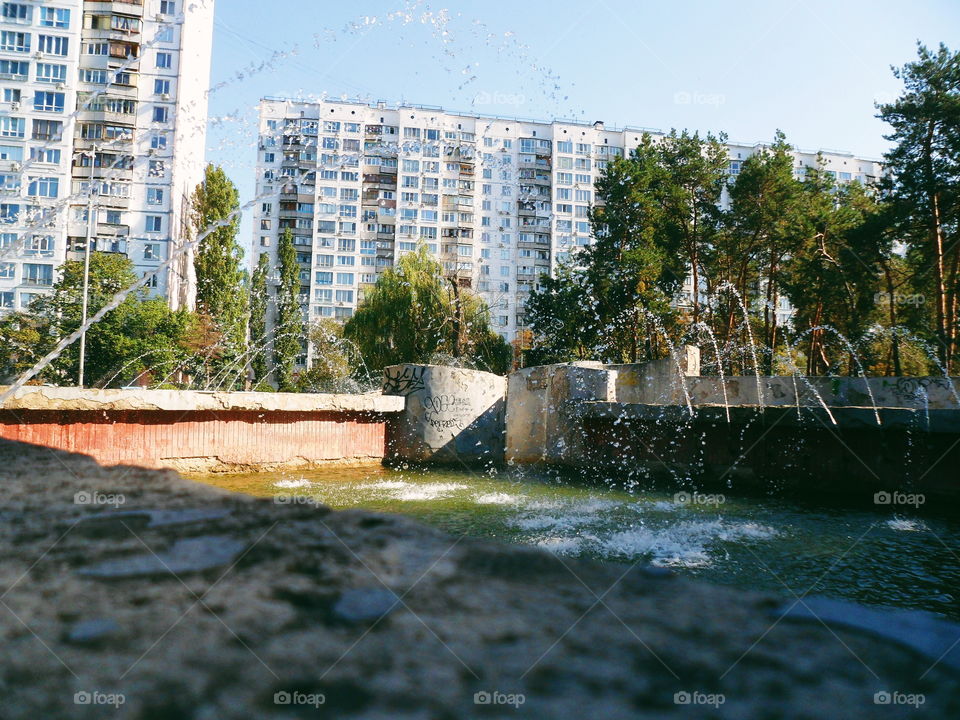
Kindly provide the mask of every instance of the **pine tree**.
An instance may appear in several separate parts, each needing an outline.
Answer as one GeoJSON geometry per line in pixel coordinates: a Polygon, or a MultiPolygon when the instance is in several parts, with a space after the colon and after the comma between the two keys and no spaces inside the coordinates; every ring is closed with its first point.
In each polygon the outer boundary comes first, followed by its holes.
{"type": "MultiPolygon", "coordinates": [[[[199,243],[194,261],[197,286],[197,312],[210,318],[220,336],[218,351],[211,354],[215,359],[211,366],[214,373],[236,362],[246,350],[247,338],[248,292],[245,286],[246,275],[243,268],[243,252],[237,240],[239,217],[238,213],[222,226],[211,231],[199,243]]],[[[208,231],[214,224],[225,220],[239,208],[239,197],[237,189],[221,168],[211,164],[207,166],[203,182],[196,189],[192,198],[192,229],[196,238],[208,231]]]]}
{"type": "Polygon", "coordinates": [[[295,366],[297,357],[301,354],[301,342],[306,333],[303,315],[298,296],[300,289],[299,268],[291,230],[287,227],[281,235],[278,244],[279,285],[276,294],[276,311],[273,337],[275,376],[278,388],[282,392],[296,392],[295,366]]]}
{"type": "Polygon", "coordinates": [[[918,60],[893,71],[904,83],[904,92],[895,102],[879,106],[879,117],[893,127],[893,133],[885,138],[897,144],[885,157],[889,187],[909,233],[905,234],[917,275],[926,279],[934,301],[935,336],[941,363],[949,371],[958,343],[958,305],[960,301],[960,156],[960,53],[953,53],[942,43],[935,52],[922,45],[918,45],[918,60]]]}

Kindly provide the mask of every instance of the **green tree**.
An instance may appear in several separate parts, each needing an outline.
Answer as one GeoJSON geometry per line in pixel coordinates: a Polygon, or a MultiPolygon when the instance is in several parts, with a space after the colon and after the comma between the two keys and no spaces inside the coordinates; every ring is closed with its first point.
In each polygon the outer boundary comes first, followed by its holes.
{"type": "Polygon", "coordinates": [[[308,330],[308,337],[312,352],[311,368],[298,377],[298,389],[302,392],[345,392],[351,389],[348,382],[354,372],[357,359],[353,346],[343,338],[343,325],[332,318],[321,318],[313,323],[308,330]]]}
{"type": "Polygon", "coordinates": [[[197,312],[211,318],[220,335],[220,347],[212,367],[215,372],[237,361],[246,350],[247,337],[248,291],[245,285],[246,274],[243,268],[243,252],[237,240],[240,214],[230,215],[239,209],[239,197],[237,189],[220,167],[211,164],[206,167],[204,179],[197,187],[192,198],[192,229],[197,237],[208,233],[198,245],[194,260],[197,288],[197,312]]]}
{"type": "Polygon", "coordinates": [[[681,286],[685,274],[683,257],[664,237],[667,209],[663,194],[668,179],[652,136],[645,134],[639,147],[627,158],[613,158],[596,183],[596,202],[590,217],[595,242],[572,257],[571,265],[551,279],[544,279],[528,301],[527,318],[542,351],[552,359],[594,359],[612,362],[637,362],[642,356],[652,360],[663,352],[658,324],[670,326],[676,321],[669,302],[681,286]]]}
{"type": "MultiPolygon", "coordinates": [[[[774,355],[781,340],[776,309],[780,302],[783,261],[799,248],[797,228],[800,191],[800,183],[794,178],[792,149],[782,132],[777,131],[772,144],[759,150],[741,163],[740,170],[729,187],[730,206],[724,217],[724,230],[718,235],[713,254],[715,269],[714,290],[726,284],[734,288],[749,310],[756,312],[757,308],[762,308],[762,344],[771,350],[765,360],[767,373],[772,373],[774,355]]],[[[718,292],[716,304],[720,311],[713,322],[715,333],[727,343],[743,347],[748,340],[745,327],[735,338],[734,329],[742,314],[736,294],[718,292]]]]}
{"type": "Polygon", "coordinates": [[[266,379],[269,371],[268,364],[267,331],[267,311],[269,303],[268,278],[270,270],[269,263],[269,257],[267,253],[260,253],[257,266],[252,276],[250,295],[249,333],[249,343],[251,356],[250,363],[255,386],[266,379]]]}
{"type": "Polygon", "coordinates": [[[278,260],[279,282],[276,292],[276,309],[273,338],[275,377],[280,392],[296,392],[295,370],[297,357],[302,353],[302,340],[305,334],[303,311],[299,299],[300,290],[299,267],[291,229],[285,228],[278,241],[278,260]]]}
{"type": "Polygon", "coordinates": [[[658,242],[663,243],[668,254],[683,257],[685,273],[691,277],[693,290],[690,297],[692,320],[696,325],[700,320],[700,296],[701,278],[710,279],[711,269],[707,264],[720,228],[721,213],[719,206],[729,164],[725,134],[718,137],[708,134],[704,140],[697,135],[674,130],[655,145],[658,170],[655,182],[649,187],[661,209],[657,233],[658,242]]]}
{"type": "Polygon", "coordinates": [[[879,211],[875,198],[858,182],[838,186],[819,161],[817,168],[809,168],[802,185],[798,248],[785,262],[783,282],[790,301],[796,310],[794,318],[795,329],[809,333],[806,345],[807,375],[839,370],[842,358],[848,358],[847,370],[851,375],[857,371],[845,345],[824,328],[833,327],[855,345],[861,340],[875,311],[881,268],[882,239],[874,233],[862,231],[868,218],[879,211]],[[834,348],[831,360],[830,345],[834,348]]]}
{"type": "Polygon", "coordinates": [[[512,357],[512,350],[502,338],[490,328],[488,307],[479,296],[456,284],[456,278],[446,279],[442,268],[422,244],[416,251],[403,255],[394,267],[383,273],[344,327],[344,337],[355,343],[368,368],[373,372],[397,363],[430,363],[439,355],[451,356],[458,361],[467,361],[483,369],[500,373],[508,371],[512,357]]]}
{"type": "MultiPolygon", "coordinates": [[[[185,310],[171,311],[163,298],[150,298],[144,288],[127,295],[122,303],[89,328],[86,334],[85,376],[93,386],[127,384],[147,372],[156,381],[175,371],[187,360],[186,338],[194,321],[193,314],[185,310]]],[[[22,358],[32,364],[50,350],[56,340],[73,332],[80,326],[83,282],[83,262],[68,261],[61,266],[61,276],[54,286],[52,294],[35,300],[29,308],[30,319],[19,321],[21,329],[38,331],[39,339],[33,359],[22,358]]],[[[137,279],[132,263],[125,255],[95,252],[90,257],[89,292],[89,317],[98,312],[120,291],[132,286],[137,279]]],[[[73,343],[40,375],[45,381],[61,384],[76,384],[79,372],[79,343],[73,343]]]]}
{"type": "Polygon", "coordinates": [[[909,245],[908,256],[918,277],[929,278],[927,287],[933,299],[935,336],[941,363],[950,371],[958,343],[958,293],[960,286],[960,146],[960,53],[953,53],[942,43],[935,52],[918,43],[918,60],[893,69],[894,75],[905,83],[903,93],[895,102],[878,106],[879,117],[892,126],[893,132],[885,138],[896,144],[885,156],[888,185],[905,231],[903,237],[909,245]]]}

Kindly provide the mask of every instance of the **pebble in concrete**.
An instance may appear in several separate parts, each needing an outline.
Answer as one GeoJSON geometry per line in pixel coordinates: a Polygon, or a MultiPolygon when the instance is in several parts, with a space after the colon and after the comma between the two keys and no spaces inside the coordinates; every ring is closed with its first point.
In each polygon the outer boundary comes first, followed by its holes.
{"type": "Polygon", "coordinates": [[[233,561],[246,548],[246,543],[228,536],[201,536],[177,541],[170,549],[162,552],[138,554],[106,561],[79,570],[79,575],[100,579],[116,579],[199,572],[223,566],[233,561]]]}
{"type": "Polygon", "coordinates": [[[92,645],[100,643],[119,633],[120,627],[116,621],[110,618],[93,618],[75,623],[67,633],[67,642],[78,645],[92,645]]]}
{"type": "Polygon", "coordinates": [[[333,615],[338,620],[355,623],[376,621],[390,612],[400,605],[400,598],[391,590],[380,588],[368,588],[366,589],[351,589],[342,593],[333,607],[333,615]]]}

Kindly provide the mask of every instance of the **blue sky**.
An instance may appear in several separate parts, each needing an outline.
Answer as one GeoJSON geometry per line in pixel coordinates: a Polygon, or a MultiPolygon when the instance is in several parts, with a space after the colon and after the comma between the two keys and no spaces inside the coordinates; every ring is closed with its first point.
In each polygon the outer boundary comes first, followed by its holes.
{"type": "MultiPolygon", "coordinates": [[[[753,142],[770,139],[779,127],[793,144],[805,149],[841,149],[876,158],[886,149],[885,126],[874,117],[873,101],[895,97],[900,87],[888,68],[913,59],[916,41],[960,48],[960,2],[949,0],[902,2],[851,0],[649,2],[645,0],[500,0],[418,3],[414,0],[375,0],[356,3],[321,0],[217,0],[212,86],[222,85],[211,95],[208,160],[223,165],[248,201],[254,194],[256,104],[263,95],[346,97],[443,106],[448,109],[542,119],[560,117],[669,130],[674,127],[727,133],[733,141],[753,142]]],[[[242,244],[249,242],[248,222],[243,223],[242,244]]]]}

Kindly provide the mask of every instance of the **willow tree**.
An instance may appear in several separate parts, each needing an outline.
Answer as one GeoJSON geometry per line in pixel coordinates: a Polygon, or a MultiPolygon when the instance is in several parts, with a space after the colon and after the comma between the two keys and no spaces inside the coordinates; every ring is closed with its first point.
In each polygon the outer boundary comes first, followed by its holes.
{"type": "Polygon", "coordinates": [[[196,304],[197,312],[211,319],[219,335],[218,347],[213,364],[215,370],[235,363],[246,351],[248,300],[242,250],[237,240],[239,225],[239,197],[237,189],[220,167],[210,164],[206,167],[203,181],[197,186],[192,198],[192,231],[196,237],[204,237],[198,244],[194,260],[197,293],[196,304]]]}
{"type": "Polygon", "coordinates": [[[355,344],[368,368],[374,371],[398,363],[429,363],[442,354],[494,372],[504,372],[509,369],[512,353],[509,345],[491,329],[488,306],[479,296],[458,285],[456,278],[446,278],[442,267],[422,244],[416,251],[403,255],[394,267],[383,273],[344,327],[344,337],[355,344]]]}

